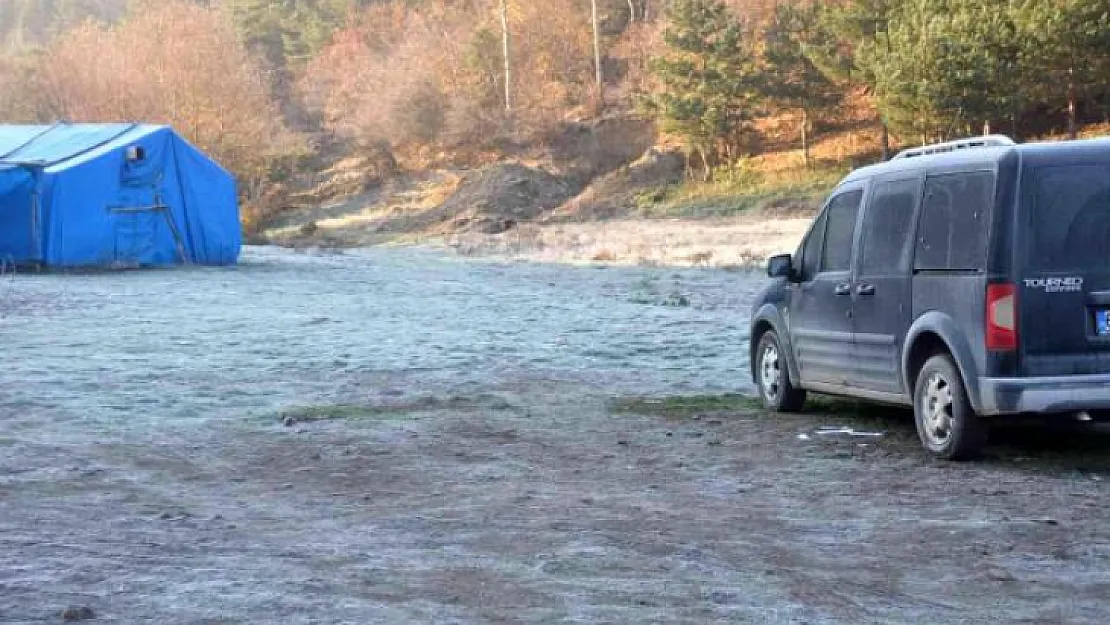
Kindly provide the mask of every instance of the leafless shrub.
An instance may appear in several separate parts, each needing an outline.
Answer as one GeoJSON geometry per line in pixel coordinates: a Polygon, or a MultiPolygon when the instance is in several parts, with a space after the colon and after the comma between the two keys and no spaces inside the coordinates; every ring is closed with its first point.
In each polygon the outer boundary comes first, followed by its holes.
{"type": "Polygon", "coordinates": [[[169,124],[238,175],[243,189],[250,197],[257,196],[269,179],[271,162],[296,150],[299,142],[284,126],[269,95],[264,76],[250,58],[229,21],[221,12],[178,0],[146,3],[126,20],[113,27],[87,23],[58,38],[41,57],[37,71],[41,93],[38,108],[70,121],[137,121],[169,124]]]}
{"type": "Polygon", "coordinates": [[[591,82],[592,66],[589,14],[576,0],[553,0],[511,3],[513,107],[505,111],[499,16],[490,3],[476,0],[416,5],[396,0],[369,6],[354,15],[323,52],[311,62],[298,86],[306,105],[320,113],[328,127],[362,142],[386,140],[400,153],[411,152],[415,146],[433,144],[456,150],[476,150],[509,138],[528,139],[539,137],[559,124],[577,108],[597,106],[591,82]]]}

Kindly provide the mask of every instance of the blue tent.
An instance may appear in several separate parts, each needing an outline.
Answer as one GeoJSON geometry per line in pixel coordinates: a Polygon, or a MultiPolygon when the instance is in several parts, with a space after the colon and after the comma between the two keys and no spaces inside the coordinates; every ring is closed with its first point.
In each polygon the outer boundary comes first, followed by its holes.
{"type": "Polygon", "coordinates": [[[168,265],[182,263],[221,265],[236,263],[242,245],[235,178],[168,127],[133,124],[58,124],[51,126],[0,126],[0,262],[64,267],[168,265]]]}

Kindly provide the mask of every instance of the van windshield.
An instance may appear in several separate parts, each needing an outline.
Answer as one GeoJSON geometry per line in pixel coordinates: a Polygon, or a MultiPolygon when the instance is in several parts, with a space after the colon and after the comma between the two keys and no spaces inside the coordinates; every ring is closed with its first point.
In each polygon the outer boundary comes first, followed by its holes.
{"type": "Polygon", "coordinates": [[[1061,166],[1038,168],[1034,177],[1031,206],[1028,215],[1028,263],[1031,268],[1048,271],[1059,271],[1102,268],[1109,265],[1110,255],[1110,163],[1103,165],[1061,166]]]}

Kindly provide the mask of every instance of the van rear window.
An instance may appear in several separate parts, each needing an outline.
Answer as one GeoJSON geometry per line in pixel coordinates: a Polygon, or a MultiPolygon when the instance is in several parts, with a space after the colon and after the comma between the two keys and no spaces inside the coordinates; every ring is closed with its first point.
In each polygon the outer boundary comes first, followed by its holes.
{"type": "Polygon", "coordinates": [[[1034,176],[1033,194],[1027,210],[1028,263],[1033,269],[1055,271],[1072,270],[1106,266],[1110,252],[1110,164],[1103,165],[1057,166],[1038,168],[1034,176]]]}

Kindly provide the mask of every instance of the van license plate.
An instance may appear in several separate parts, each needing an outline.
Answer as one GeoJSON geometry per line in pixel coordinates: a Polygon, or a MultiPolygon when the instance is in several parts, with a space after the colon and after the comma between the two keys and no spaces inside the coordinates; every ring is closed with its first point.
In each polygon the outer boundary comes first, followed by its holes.
{"type": "Polygon", "coordinates": [[[1095,314],[1095,318],[1096,334],[1100,336],[1110,335],[1110,310],[1104,310],[1097,310],[1095,314]]]}

